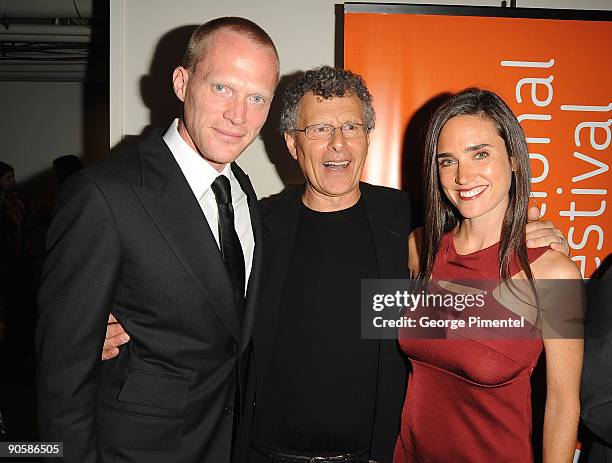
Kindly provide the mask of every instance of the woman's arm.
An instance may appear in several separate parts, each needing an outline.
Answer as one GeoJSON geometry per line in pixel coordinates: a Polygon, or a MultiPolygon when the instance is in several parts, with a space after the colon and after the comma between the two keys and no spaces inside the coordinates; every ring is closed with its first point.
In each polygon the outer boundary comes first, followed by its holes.
{"type": "MultiPolygon", "coordinates": [[[[577,439],[577,431],[580,413],[579,391],[583,357],[583,339],[547,338],[545,335],[544,344],[546,359],[546,370],[547,394],[545,408],[543,438],[543,463],[572,463],[575,452],[577,439]]],[[[534,276],[538,279],[574,280],[582,278],[575,264],[568,258],[560,253],[550,250],[532,266],[534,276]]],[[[576,298],[573,302],[566,299],[565,303],[577,305],[581,304],[579,291],[576,291],[576,298]]]]}
{"type": "Polygon", "coordinates": [[[583,354],[583,341],[576,339],[545,339],[547,394],[545,407],[543,441],[543,463],[572,463],[576,447],[578,422],[580,413],[579,388],[583,354]]]}

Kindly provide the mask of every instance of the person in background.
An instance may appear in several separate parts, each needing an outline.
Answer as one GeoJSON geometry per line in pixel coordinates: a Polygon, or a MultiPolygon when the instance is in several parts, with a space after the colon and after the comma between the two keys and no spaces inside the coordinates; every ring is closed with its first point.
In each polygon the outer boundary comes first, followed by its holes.
{"type": "Polygon", "coordinates": [[[84,168],[83,164],[77,156],[73,155],[65,155],[54,159],[52,163],[55,174],[59,185],[61,186],[70,175],[84,168]]]}
{"type": "Polygon", "coordinates": [[[27,256],[29,248],[29,242],[27,233],[26,210],[25,204],[19,196],[16,191],[17,184],[13,167],[6,163],[0,161],[0,230],[2,241],[2,256],[10,261],[27,256]]]}
{"type": "Polygon", "coordinates": [[[31,297],[32,290],[31,285],[30,256],[31,244],[29,230],[29,220],[28,208],[17,192],[17,184],[13,167],[6,163],[0,161],[0,338],[5,339],[21,348],[12,349],[20,355],[8,356],[8,361],[18,363],[32,353],[30,333],[32,329],[33,319],[33,311],[31,297]]]}
{"type": "Polygon", "coordinates": [[[11,286],[9,280],[11,272],[14,268],[14,263],[17,256],[22,229],[24,225],[24,206],[14,192],[16,185],[14,169],[11,165],[0,161],[0,345],[4,340],[6,333],[6,319],[8,311],[9,290],[11,286]]]}

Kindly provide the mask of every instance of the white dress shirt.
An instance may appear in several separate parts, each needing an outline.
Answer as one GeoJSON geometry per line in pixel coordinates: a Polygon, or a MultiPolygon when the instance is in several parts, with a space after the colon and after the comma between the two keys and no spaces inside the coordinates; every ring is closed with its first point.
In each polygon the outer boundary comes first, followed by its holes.
{"type": "Polygon", "coordinates": [[[254,245],[254,237],[250,217],[249,207],[247,197],[230,168],[230,164],[226,164],[221,172],[212,167],[203,157],[189,146],[178,132],[178,119],[175,119],[162,137],[172,153],[196,198],[204,214],[217,243],[219,247],[218,216],[218,208],[214,193],[211,188],[213,181],[220,175],[225,175],[230,181],[235,228],[243,250],[245,265],[245,283],[249,280],[252,265],[254,245]]]}

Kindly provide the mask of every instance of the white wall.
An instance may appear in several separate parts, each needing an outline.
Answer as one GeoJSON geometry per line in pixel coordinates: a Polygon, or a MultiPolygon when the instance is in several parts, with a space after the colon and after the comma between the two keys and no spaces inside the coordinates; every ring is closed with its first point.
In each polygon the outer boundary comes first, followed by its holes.
{"type": "Polygon", "coordinates": [[[52,159],[67,154],[81,155],[83,147],[83,84],[79,82],[0,82],[0,98],[2,102],[2,111],[0,111],[0,132],[2,139],[0,160],[7,162],[15,168],[18,183],[39,181],[44,172],[50,170],[52,159]]]}
{"type": "MultiPolygon", "coordinates": [[[[116,144],[123,136],[139,134],[150,122],[149,110],[141,97],[140,83],[142,76],[148,75],[156,45],[164,33],[180,26],[201,23],[219,16],[242,16],[253,20],[268,32],[278,47],[281,63],[281,76],[322,64],[334,65],[334,38],[335,28],[334,5],[342,2],[331,0],[232,0],[215,1],[193,0],[111,0],[111,110],[111,144],[116,144]]],[[[256,190],[261,197],[280,191],[283,185],[275,167],[270,160],[261,140],[256,140],[238,162],[250,174],[256,190]]],[[[601,9],[611,9],[611,0],[517,0],[518,7],[601,9]]],[[[473,0],[453,1],[411,0],[410,3],[424,3],[449,5],[454,4],[482,6],[501,6],[501,1],[473,0]]],[[[379,0],[375,3],[393,3],[397,1],[379,0]]],[[[166,79],[170,87],[170,74],[166,79]]]]}

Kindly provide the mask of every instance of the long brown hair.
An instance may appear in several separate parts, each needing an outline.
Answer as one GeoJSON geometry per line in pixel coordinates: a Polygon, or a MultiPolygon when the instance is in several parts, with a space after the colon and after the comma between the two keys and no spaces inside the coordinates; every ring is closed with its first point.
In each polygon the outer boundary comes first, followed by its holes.
{"type": "Polygon", "coordinates": [[[501,98],[493,92],[477,88],[468,88],[458,93],[445,102],[434,114],[429,125],[425,143],[424,170],[425,211],[425,225],[419,277],[428,280],[431,276],[436,255],[443,235],[455,228],[461,219],[459,212],[446,197],[440,188],[437,158],[437,143],[443,127],[451,118],[462,115],[479,115],[494,122],[500,137],[504,140],[509,157],[514,169],[509,192],[509,202],[502,225],[499,250],[499,277],[507,281],[510,277],[510,264],[514,258],[531,281],[533,277],[529,264],[525,236],[530,187],[530,169],[528,149],[523,130],[513,112],[501,98]]]}

